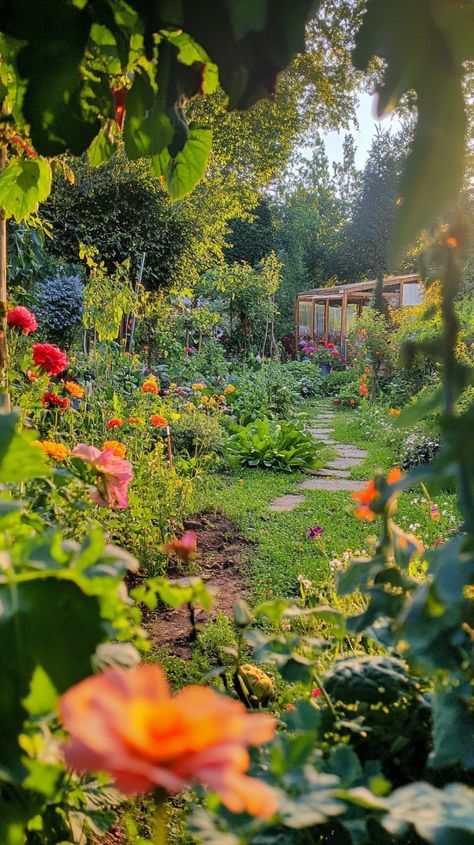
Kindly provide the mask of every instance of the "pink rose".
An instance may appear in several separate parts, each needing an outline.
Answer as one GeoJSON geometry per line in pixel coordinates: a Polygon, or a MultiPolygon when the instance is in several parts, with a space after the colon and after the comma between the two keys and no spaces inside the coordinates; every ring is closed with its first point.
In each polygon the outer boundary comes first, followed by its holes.
{"type": "Polygon", "coordinates": [[[128,507],[128,486],[133,477],[131,462],[118,457],[111,448],[101,451],[95,447],[80,444],[72,450],[72,455],[90,464],[97,474],[97,487],[91,494],[91,499],[97,504],[104,507],[123,509],[128,507]]]}

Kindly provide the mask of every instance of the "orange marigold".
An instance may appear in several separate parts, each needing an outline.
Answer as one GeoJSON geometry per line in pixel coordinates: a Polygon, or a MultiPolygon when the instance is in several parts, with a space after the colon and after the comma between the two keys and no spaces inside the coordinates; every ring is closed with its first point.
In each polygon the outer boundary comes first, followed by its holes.
{"type": "Polygon", "coordinates": [[[67,392],[74,398],[82,398],[85,392],[84,388],[80,385],[74,382],[70,381],[64,382],[64,386],[67,392]]]}
{"type": "Polygon", "coordinates": [[[159,385],[155,376],[151,375],[144,381],[141,387],[142,392],[145,392],[153,394],[159,394],[159,385]]]}
{"type": "Polygon", "coordinates": [[[111,418],[106,424],[105,428],[108,430],[115,427],[121,427],[123,424],[123,420],[119,418],[111,418]]]}
{"type": "Polygon", "coordinates": [[[34,440],[31,444],[39,447],[50,457],[58,461],[64,460],[70,453],[70,449],[64,444],[46,440],[44,441],[34,440]]]}
{"type": "MultiPolygon", "coordinates": [[[[358,519],[364,520],[369,522],[374,519],[376,512],[372,509],[371,505],[380,495],[380,490],[377,486],[375,480],[371,480],[363,489],[352,494],[353,499],[360,503],[355,512],[358,519]]],[[[386,484],[390,486],[396,484],[403,475],[399,467],[395,467],[391,469],[386,478],[386,484]]]]}
{"type": "Polygon", "coordinates": [[[155,414],[150,416],[150,422],[152,426],[159,427],[166,427],[169,425],[168,420],[164,417],[158,414],[155,414]]]}
{"type": "Polygon", "coordinates": [[[367,385],[363,383],[361,383],[359,387],[359,394],[364,397],[366,397],[369,395],[369,391],[367,385]]]}
{"type": "Polygon", "coordinates": [[[107,440],[103,446],[103,450],[112,449],[115,455],[120,458],[125,458],[126,453],[127,449],[126,445],[118,441],[114,440],[107,440]]]}
{"type": "Polygon", "coordinates": [[[389,413],[393,416],[400,416],[401,412],[399,409],[394,408],[390,408],[389,411],[389,413]]]}
{"type": "Polygon", "coordinates": [[[250,762],[247,746],[257,746],[270,740],[274,734],[275,722],[271,715],[260,713],[248,713],[242,703],[204,687],[188,685],[172,697],[164,671],[156,664],[144,664],[128,670],[113,668],[87,678],[70,689],[60,698],[60,715],[70,737],[64,748],[65,759],[71,767],[83,772],[105,771],[114,777],[117,787],[124,793],[131,795],[150,791],[158,787],[172,793],[183,791],[194,781],[217,793],[229,811],[270,818],[277,810],[277,795],[267,784],[246,775],[250,762]]]}

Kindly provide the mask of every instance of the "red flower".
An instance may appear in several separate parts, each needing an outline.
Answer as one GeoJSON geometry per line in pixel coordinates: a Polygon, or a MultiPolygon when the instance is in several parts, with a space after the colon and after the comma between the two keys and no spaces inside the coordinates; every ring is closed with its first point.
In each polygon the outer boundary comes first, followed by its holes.
{"type": "Polygon", "coordinates": [[[107,429],[107,430],[115,427],[119,427],[123,425],[123,420],[118,418],[111,418],[106,424],[105,428],[107,429]]]}
{"type": "Polygon", "coordinates": [[[69,407],[69,399],[66,397],[62,398],[51,392],[46,392],[41,398],[41,402],[44,407],[51,409],[56,407],[64,411],[69,407]]]}
{"type": "Polygon", "coordinates": [[[168,553],[173,552],[181,559],[186,562],[196,555],[197,551],[197,544],[195,532],[185,532],[180,540],[174,539],[162,545],[160,550],[165,554],[170,554],[168,553]]]}
{"type": "Polygon", "coordinates": [[[112,93],[114,98],[115,110],[115,120],[118,128],[121,133],[123,128],[123,124],[125,113],[125,103],[128,93],[128,88],[116,88],[112,89],[112,93]]]}
{"type": "Polygon", "coordinates": [[[22,334],[27,335],[37,329],[37,322],[34,314],[25,307],[23,306],[17,306],[7,312],[7,322],[10,326],[17,327],[22,329],[22,334]]]}
{"type": "Polygon", "coordinates": [[[33,353],[33,359],[36,366],[41,367],[44,371],[50,375],[55,375],[60,373],[69,366],[69,361],[66,354],[56,346],[47,343],[41,344],[36,343],[32,345],[33,353]]]}
{"type": "Polygon", "coordinates": [[[334,344],[329,342],[326,344],[326,348],[330,350],[333,349],[334,349],[334,344]]]}

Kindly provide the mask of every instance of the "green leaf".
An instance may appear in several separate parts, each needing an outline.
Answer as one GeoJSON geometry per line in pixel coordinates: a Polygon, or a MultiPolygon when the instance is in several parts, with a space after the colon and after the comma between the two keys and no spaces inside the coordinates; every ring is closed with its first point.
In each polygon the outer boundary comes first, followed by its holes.
{"type": "Polygon", "coordinates": [[[0,483],[8,484],[51,475],[51,470],[45,454],[42,449],[31,445],[30,441],[35,438],[33,433],[17,432],[18,416],[15,412],[0,416],[0,483]]]}
{"type": "Polygon", "coordinates": [[[174,200],[181,199],[193,190],[204,174],[212,143],[212,130],[195,124],[190,124],[188,138],[183,148],[171,162],[167,172],[167,184],[170,195],[174,200]]]}
{"type": "MultiPolygon", "coordinates": [[[[429,0],[371,0],[356,38],[353,63],[360,69],[367,69],[374,53],[385,60],[386,68],[383,83],[379,90],[379,109],[381,113],[397,104],[403,93],[413,90],[417,93],[418,119],[413,144],[403,172],[400,187],[400,204],[392,240],[392,255],[393,261],[413,242],[422,228],[430,225],[434,219],[458,194],[462,184],[466,130],[467,124],[462,87],[464,51],[452,29],[442,28],[434,13],[437,3],[429,0]]],[[[465,19],[468,30],[472,30],[472,17],[467,10],[469,4],[460,4],[457,31],[465,19]]],[[[469,52],[473,56],[472,43],[469,52]]]]}
{"type": "Polygon", "coordinates": [[[262,31],[265,26],[268,8],[268,0],[240,0],[240,2],[235,2],[235,0],[226,0],[225,4],[227,7],[236,39],[239,40],[249,32],[255,32],[262,31]]]}
{"type": "Polygon", "coordinates": [[[15,158],[10,160],[6,168],[0,174],[0,206],[5,212],[7,216],[12,216],[19,222],[38,210],[39,203],[47,198],[51,189],[51,166],[45,159],[38,158],[32,159],[23,159],[15,158]]]}
{"type": "Polygon", "coordinates": [[[87,152],[89,164],[93,167],[99,166],[109,160],[112,156],[115,150],[115,145],[111,139],[109,131],[102,129],[94,139],[87,152]]]}
{"type": "Polygon", "coordinates": [[[412,824],[423,839],[435,845],[471,845],[474,841],[474,791],[461,783],[451,783],[443,789],[438,789],[425,782],[417,782],[393,791],[392,795],[383,802],[389,811],[382,823],[389,833],[399,835],[406,831],[408,825],[412,824]]]}
{"type": "Polygon", "coordinates": [[[58,577],[35,577],[29,576],[29,580],[20,580],[15,583],[0,583],[0,650],[2,665],[2,694],[0,698],[0,771],[14,779],[22,778],[24,771],[20,761],[21,751],[17,739],[28,709],[35,713],[55,709],[57,695],[63,693],[71,686],[92,673],[91,658],[97,645],[108,636],[108,625],[101,617],[101,607],[97,597],[86,595],[72,580],[62,580],[58,577]]]}
{"type": "Polygon", "coordinates": [[[171,141],[173,136],[173,129],[169,118],[161,109],[148,77],[142,74],[136,74],[134,82],[127,98],[123,135],[126,153],[130,160],[148,156],[156,156],[162,152],[171,141]]]}

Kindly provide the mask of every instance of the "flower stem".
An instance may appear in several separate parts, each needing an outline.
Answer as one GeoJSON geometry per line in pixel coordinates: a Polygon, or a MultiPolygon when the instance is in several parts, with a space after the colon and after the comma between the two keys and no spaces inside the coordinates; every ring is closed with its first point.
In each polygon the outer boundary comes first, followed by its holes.
{"type": "Polygon", "coordinates": [[[169,814],[169,806],[163,793],[159,792],[156,796],[156,812],[153,831],[153,845],[167,845],[167,834],[169,814]]]}

